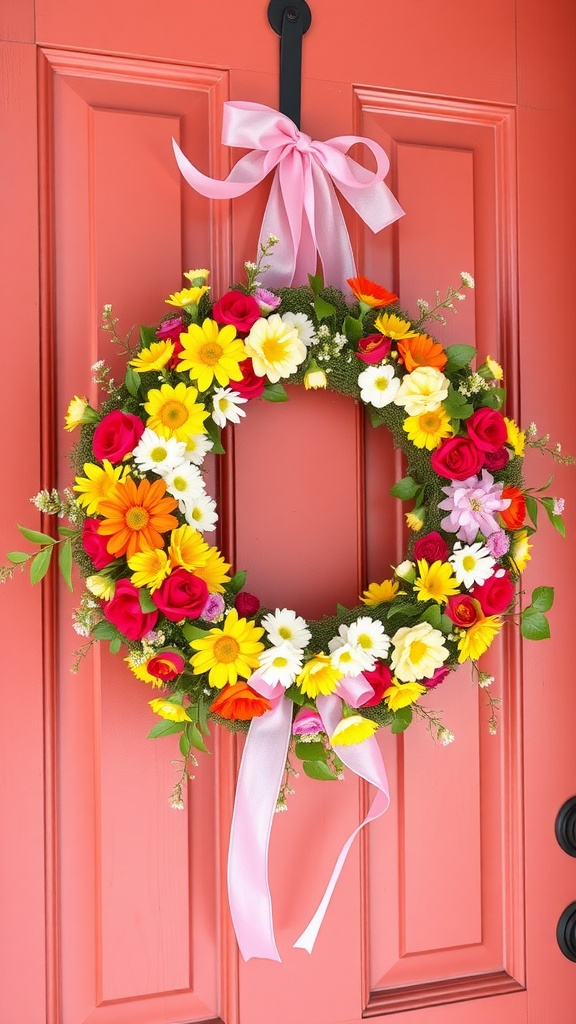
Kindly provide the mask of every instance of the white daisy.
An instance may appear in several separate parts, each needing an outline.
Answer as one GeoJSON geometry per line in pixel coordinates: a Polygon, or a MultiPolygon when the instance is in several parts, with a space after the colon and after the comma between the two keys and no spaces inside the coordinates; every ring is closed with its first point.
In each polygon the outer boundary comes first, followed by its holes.
{"type": "Polygon", "coordinates": [[[331,660],[332,666],[342,672],[347,676],[356,676],[360,674],[364,671],[369,671],[374,667],[375,659],[368,653],[362,650],[359,645],[355,646],[349,643],[345,643],[336,648],[331,655],[331,660]]]}
{"type": "Polygon", "coordinates": [[[364,403],[369,404],[376,408],[381,408],[393,402],[400,386],[400,380],[395,375],[393,366],[386,364],[381,366],[370,365],[358,376],[358,381],[361,391],[361,398],[364,403]]]}
{"type": "Polygon", "coordinates": [[[278,646],[274,646],[263,651],[259,657],[260,668],[259,673],[269,684],[280,683],[285,689],[292,684],[297,674],[301,670],[303,656],[302,651],[293,646],[291,642],[284,642],[278,646]]]}
{"type": "Polygon", "coordinates": [[[495,560],[491,555],[487,547],[479,541],[470,545],[457,542],[454,546],[453,552],[448,560],[452,565],[458,583],[469,589],[475,584],[482,584],[493,575],[495,560]]]}
{"type": "Polygon", "coordinates": [[[282,316],[282,321],[295,329],[299,339],[307,347],[318,341],[312,321],[303,313],[286,312],[282,316]]]}
{"type": "Polygon", "coordinates": [[[390,638],[386,633],[382,623],[368,616],[361,616],[348,627],[347,641],[353,646],[359,646],[376,660],[387,657],[390,644],[390,638]]]}
{"type": "Polygon", "coordinates": [[[311,633],[305,620],[292,610],[286,608],[278,609],[269,613],[263,617],[261,624],[265,629],[271,643],[278,646],[287,641],[294,647],[299,650],[305,649],[311,638],[311,633]]]}
{"type": "Polygon", "coordinates": [[[187,506],[193,503],[204,494],[204,482],[199,469],[189,462],[181,462],[172,472],[165,477],[167,491],[174,497],[178,499],[180,511],[185,514],[187,506]]]}
{"type": "Polygon", "coordinates": [[[213,447],[213,441],[208,435],[202,434],[188,436],[185,445],[184,458],[196,465],[202,465],[204,459],[207,454],[213,447]]]}
{"type": "Polygon", "coordinates": [[[133,451],[134,460],[139,469],[144,472],[151,471],[163,477],[172,471],[183,460],[187,442],[162,437],[150,428],[146,428],[133,451]]]}
{"type": "Polygon", "coordinates": [[[215,500],[206,493],[202,493],[186,504],[184,514],[187,522],[201,533],[214,531],[218,521],[218,517],[215,500]]]}
{"type": "Polygon", "coordinates": [[[238,423],[241,417],[246,415],[245,410],[239,408],[240,405],[246,403],[247,399],[243,397],[238,393],[229,388],[219,388],[215,390],[213,397],[213,407],[212,418],[218,426],[224,427],[227,421],[234,423],[238,423]]]}

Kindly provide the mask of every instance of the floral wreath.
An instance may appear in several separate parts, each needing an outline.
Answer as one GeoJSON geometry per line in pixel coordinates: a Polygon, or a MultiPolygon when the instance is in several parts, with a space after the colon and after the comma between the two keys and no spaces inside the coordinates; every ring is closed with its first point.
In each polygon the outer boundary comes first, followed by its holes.
{"type": "MultiPolygon", "coordinates": [[[[187,272],[188,286],[165,301],[177,310],[155,328],[141,327],[138,342],[119,337],[110,305],[105,307],[103,326],[128,356],[124,380],[117,385],[103,360],[92,368],[105,396],[98,410],[78,396],[69,405],[65,429],[82,428],[72,459],[77,475],[71,491],[41,491],[33,500],[39,510],[67,518],[71,525],[58,527],[58,538],[21,527],[24,537],[41,546],[38,554],[10,551],[3,578],[28,561],[33,583],[43,578],[58,547],[60,568],[71,589],[72,562],[77,561],[86,584],[73,627],[88,639],[79,656],[95,641],[108,641],[113,654],[121,651],[133,675],[163,692],[148,703],[160,719],[149,736],[179,734],[184,769],[170,797],[173,807],[183,807],[183,785],[209,732],[209,719],[235,730],[266,714],[285,695],[292,703],[292,735],[306,775],[319,779],[339,778],[343,764],[334,749],[366,741],[381,725],[401,733],[418,714],[443,744],[455,737],[420,700],[460,664],[470,661],[477,684],[486,688],[492,680],[477,664],[508,618],[518,617],[516,584],[530,557],[539,504],[563,535],[562,501],[525,486],[521,468],[526,444],[550,453],[559,462],[573,461],[538,435],[533,424],[524,433],[504,412],[503,369],[490,357],[474,370],[475,349],[468,345],[443,346],[423,329],[427,321],[440,321],[475,284],[469,273],[432,306],[420,299],[417,321],[400,310],[397,296],[363,277],[348,280],[354,301],[312,275],[308,286],[266,290],[257,281],[276,238],[260,245],[259,262],[245,264],[247,280],[212,302],[206,269],[187,272]],[[407,459],[407,472],[390,493],[414,506],[405,514],[410,533],[407,556],[388,579],[370,583],[354,609],[338,605],[336,615],[310,622],[288,608],[265,609],[245,588],[246,572],[233,573],[223,554],[205,538],[217,525],[216,502],[207,494],[201,467],[208,452],[221,453],[220,428],[239,423],[255,398],[286,401],[285,383],[330,389],[365,404],[374,428],[385,424],[407,459]],[[331,694],[340,698],[338,724],[329,734],[316,700],[331,694]]],[[[539,586],[519,615],[522,636],[532,640],[549,636],[546,613],[552,605],[553,589],[539,586]]],[[[491,731],[495,731],[497,698],[489,698],[491,731]]],[[[288,773],[278,795],[278,808],[285,808],[288,773]]]]}

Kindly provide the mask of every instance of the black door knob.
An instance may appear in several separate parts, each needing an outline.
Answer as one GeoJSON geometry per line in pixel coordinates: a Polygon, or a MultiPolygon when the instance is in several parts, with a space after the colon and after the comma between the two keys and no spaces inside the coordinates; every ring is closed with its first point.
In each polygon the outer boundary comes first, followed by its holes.
{"type": "Polygon", "coordinates": [[[559,920],[557,928],[557,941],[561,951],[567,959],[576,962],[576,902],[572,902],[563,912],[559,920]]]}
{"type": "Polygon", "coordinates": [[[576,795],[566,801],[560,809],[556,818],[555,827],[555,832],[557,840],[560,846],[569,856],[576,857],[576,795]]]}

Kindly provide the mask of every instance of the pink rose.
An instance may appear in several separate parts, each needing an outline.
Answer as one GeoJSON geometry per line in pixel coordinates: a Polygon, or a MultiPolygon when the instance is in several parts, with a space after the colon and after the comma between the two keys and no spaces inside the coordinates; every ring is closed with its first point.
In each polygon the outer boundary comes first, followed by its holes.
{"type": "Polygon", "coordinates": [[[471,595],[465,594],[456,594],[448,598],[445,610],[446,615],[457,625],[464,628],[470,627],[479,619],[479,611],[478,604],[473,599],[471,595]]]}
{"type": "Polygon", "coordinates": [[[208,593],[206,582],[184,568],[180,567],[173,571],[153,594],[152,599],[157,607],[170,621],[177,622],[185,618],[199,618],[206,604],[208,593]]]}
{"type": "Polygon", "coordinates": [[[475,585],[471,592],[472,597],[479,601],[483,614],[487,616],[500,614],[508,608],[514,596],[514,586],[507,571],[500,575],[494,575],[481,585],[475,585]]]}
{"type": "Polygon", "coordinates": [[[258,598],[248,592],[242,591],[236,595],[234,605],[240,616],[250,618],[256,614],[260,607],[260,602],[258,598]]]}
{"type": "Polygon", "coordinates": [[[507,428],[503,415],[498,411],[487,407],[483,407],[476,410],[466,422],[468,435],[479,449],[486,452],[494,452],[504,444],[507,439],[507,428]]]}
{"type": "Polygon", "coordinates": [[[93,451],[96,458],[100,462],[106,459],[112,463],[119,462],[136,447],[144,431],[144,424],[139,417],[121,410],[117,410],[105,415],[96,428],[93,438],[93,451]]]}
{"type": "Polygon", "coordinates": [[[158,617],[157,611],[145,613],[141,609],[138,590],[129,579],[121,579],[116,584],[114,596],[108,601],[101,602],[103,613],[107,620],[117,627],[120,632],[127,638],[131,640],[140,640],[155,627],[158,617]]]}
{"type": "Polygon", "coordinates": [[[477,474],[484,464],[484,452],[479,450],[469,437],[457,436],[445,439],[431,454],[431,466],[435,473],[439,476],[454,480],[464,480],[477,474]]]}
{"type": "Polygon", "coordinates": [[[165,682],[170,682],[183,672],[185,665],[185,660],[180,654],[174,651],[164,651],[150,658],[146,665],[146,669],[150,675],[154,676],[165,682]]]}
{"type": "Polygon", "coordinates": [[[177,316],[163,321],[157,329],[155,334],[159,340],[170,340],[174,342],[179,341],[180,336],[186,329],[181,317],[177,316]]]}
{"type": "Polygon", "coordinates": [[[442,682],[450,672],[450,668],[446,666],[440,666],[435,671],[432,677],[422,679],[422,685],[426,686],[429,689],[434,687],[442,682]]]}
{"type": "Polygon", "coordinates": [[[362,361],[369,364],[378,364],[389,354],[391,347],[391,340],[385,337],[381,334],[377,333],[359,339],[358,344],[358,350],[355,354],[362,361]]]}
{"type": "Polygon", "coordinates": [[[264,390],[267,378],[256,375],[251,358],[247,358],[239,363],[239,368],[242,374],[242,380],[233,382],[233,389],[243,397],[249,400],[260,396],[264,390]]]}
{"type": "Polygon", "coordinates": [[[448,546],[446,542],[438,532],[432,531],[416,541],[413,548],[413,555],[415,560],[425,559],[430,564],[439,560],[443,562],[448,558],[448,546]]]}
{"type": "Polygon", "coordinates": [[[254,298],[239,291],[232,290],[224,294],[221,299],[213,305],[212,316],[220,325],[232,324],[240,334],[247,334],[253,325],[262,315],[260,307],[254,298]]]}
{"type": "Polygon", "coordinates": [[[503,445],[493,452],[487,451],[485,454],[485,467],[492,472],[503,468],[507,465],[510,456],[508,451],[503,445]]]}
{"type": "Polygon", "coordinates": [[[115,556],[110,554],[107,549],[107,538],[102,535],[98,532],[99,520],[88,518],[84,520],[82,531],[82,544],[85,551],[88,555],[93,563],[96,569],[101,570],[114,561],[115,556]]]}
{"type": "Polygon", "coordinates": [[[392,677],[392,673],[389,667],[383,661],[378,661],[372,671],[364,671],[362,674],[373,690],[373,695],[363,702],[361,706],[366,707],[375,706],[381,702],[384,692],[391,684],[392,677]]]}
{"type": "Polygon", "coordinates": [[[304,707],[299,710],[294,719],[292,726],[292,732],[296,735],[313,735],[324,731],[324,727],[321,717],[317,711],[308,707],[304,707]]]}

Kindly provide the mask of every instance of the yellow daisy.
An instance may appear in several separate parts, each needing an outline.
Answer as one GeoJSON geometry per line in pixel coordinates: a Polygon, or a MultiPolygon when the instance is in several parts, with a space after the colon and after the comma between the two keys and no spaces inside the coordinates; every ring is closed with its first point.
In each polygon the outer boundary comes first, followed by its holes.
{"type": "Polygon", "coordinates": [[[513,420],[506,417],[504,417],[507,430],[507,442],[512,448],[516,456],[524,456],[525,442],[525,432],[521,431],[513,420]]]}
{"type": "Polygon", "coordinates": [[[224,584],[229,582],[231,577],[228,575],[228,571],[231,567],[225,560],[217,548],[211,547],[208,552],[205,564],[198,566],[195,570],[195,575],[204,580],[211,594],[224,592],[224,584]]]}
{"type": "Polygon", "coordinates": [[[518,530],[513,533],[511,544],[510,555],[516,568],[520,573],[524,571],[528,561],[531,560],[530,550],[534,547],[529,541],[529,536],[527,530],[518,530]]]}
{"type": "Polygon", "coordinates": [[[128,567],[134,571],[130,581],[138,588],[147,587],[152,593],[160,587],[166,577],[170,574],[172,566],[165,551],[157,548],[135,553],[128,561],[128,567]]]}
{"type": "Polygon", "coordinates": [[[449,563],[438,560],[429,565],[427,561],[423,559],[417,562],[420,575],[415,581],[414,588],[417,592],[417,600],[422,601],[434,600],[439,604],[446,603],[449,597],[459,592],[459,585],[454,575],[453,568],[449,563]]]}
{"type": "Polygon", "coordinates": [[[222,628],[212,628],[209,632],[208,636],[191,641],[190,646],[197,651],[190,660],[194,672],[200,674],[208,672],[210,685],[220,689],[227,684],[234,685],[240,677],[248,680],[259,663],[259,655],[265,646],[259,641],[265,630],[244,618],[239,618],[236,609],[232,609],[227,615],[222,628]]]}
{"type": "Polygon", "coordinates": [[[103,460],[102,467],[91,463],[85,463],[83,469],[86,477],[76,477],[73,490],[78,492],[77,503],[84,507],[89,516],[98,512],[101,502],[108,498],[113,487],[118,483],[124,482],[129,476],[129,467],[120,465],[115,467],[107,460],[103,460]]]}
{"type": "Polygon", "coordinates": [[[164,301],[168,304],[178,307],[197,306],[202,296],[208,289],[206,285],[185,288],[179,292],[172,294],[164,301]]]}
{"type": "Polygon", "coordinates": [[[386,337],[396,340],[418,336],[418,331],[412,328],[412,324],[395,314],[391,313],[382,313],[376,319],[374,323],[375,328],[386,337]]]}
{"type": "Polygon", "coordinates": [[[400,683],[397,679],[393,677],[391,685],[384,692],[383,697],[389,709],[394,712],[415,702],[422,694],[426,692],[426,687],[414,681],[400,683]]]}
{"type": "Polygon", "coordinates": [[[204,421],[209,415],[203,404],[196,403],[198,392],[195,388],[180,382],[174,387],[166,383],[159,389],[153,389],[148,392],[148,401],[143,405],[149,415],[147,426],[164,438],[174,437],[176,440],[185,441],[192,435],[206,433],[204,421]]]}
{"type": "Polygon", "coordinates": [[[195,269],[184,273],[183,276],[192,284],[201,284],[205,283],[209,276],[209,270],[205,269],[195,269]]]}
{"type": "Polygon", "coordinates": [[[362,742],[374,734],[378,728],[378,723],[371,720],[367,719],[360,715],[354,715],[341,719],[329,739],[330,745],[350,745],[362,742]]]}
{"type": "Polygon", "coordinates": [[[409,439],[417,448],[426,449],[430,451],[438,447],[442,439],[451,436],[454,432],[448,415],[441,405],[438,409],[406,418],[403,423],[403,428],[409,439]]]}
{"type": "Polygon", "coordinates": [[[86,578],[85,584],[90,593],[99,598],[105,600],[111,600],[115,592],[115,581],[106,575],[95,574],[86,578]]]}
{"type": "Polygon", "coordinates": [[[458,643],[458,661],[463,662],[468,659],[475,661],[487,650],[503,625],[502,621],[498,616],[494,615],[480,619],[463,632],[458,643]]]}
{"type": "Polygon", "coordinates": [[[148,702],[154,712],[164,719],[176,722],[191,721],[190,717],[182,705],[162,698],[156,698],[148,702]]]}
{"type": "Polygon", "coordinates": [[[382,603],[387,603],[393,601],[397,594],[399,589],[399,582],[387,579],[380,583],[371,583],[365,591],[360,599],[362,603],[368,606],[376,606],[382,603]]]}
{"type": "Polygon", "coordinates": [[[318,654],[305,663],[295,681],[297,686],[308,696],[314,698],[319,694],[328,695],[335,690],[339,680],[343,677],[344,673],[333,666],[330,655],[318,654]]]}
{"type": "Polygon", "coordinates": [[[195,573],[198,568],[207,564],[210,547],[199,532],[191,526],[186,524],[172,531],[168,552],[171,568],[182,567],[191,572],[195,573]]]}
{"type": "Polygon", "coordinates": [[[70,401],[66,415],[64,429],[70,432],[82,424],[98,422],[100,418],[99,414],[90,406],[87,397],[74,396],[74,398],[70,401]]]}
{"type": "Polygon", "coordinates": [[[255,373],[259,376],[266,376],[271,383],[278,383],[280,379],[289,377],[307,357],[306,345],[301,341],[296,328],[291,324],[285,323],[278,314],[273,314],[266,318],[261,318],[253,325],[245,342],[247,354],[252,360],[255,373]]]}
{"type": "Polygon", "coordinates": [[[485,363],[487,367],[491,373],[494,379],[500,381],[503,379],[503,370],[500,364],[490,356],[487,356],[485,363]]]}
{"type": "Polygon", "coordinates": [[[417,532],[423,528],[425,520],[425,509],[419,508],[405,514],[406,523],[409,529],[415,532],[417,532]]]}
{"type": "Polygon", "coordinates": [[[139,372],[157,371],[163,368],[171,360],[174,350],[174,343],[169,340],[162,340],[157,342],[153,342],[149,347],[141,350],[136,357],[130,360],[130,365],[139,372]]]}
{"type": "Polygon", "coordinates": [[[237,336],[236,328],[229,324],[220,329],[216,321],[206,318],[201,326],[195,323],[189,325],[187,333],[180,335],[182,350],[179,354],[179,370],[189,372],[190,378],[196,381],[201,392],[205,391],[212,385],[214,377],[223,388],[231,381],[238,381],[242,379],[242,373],[238,364],[246,358],[246,352],[243,341],[237,336]]]}

